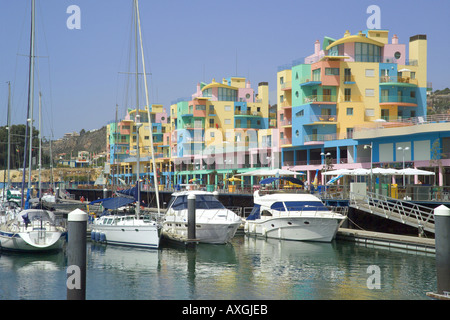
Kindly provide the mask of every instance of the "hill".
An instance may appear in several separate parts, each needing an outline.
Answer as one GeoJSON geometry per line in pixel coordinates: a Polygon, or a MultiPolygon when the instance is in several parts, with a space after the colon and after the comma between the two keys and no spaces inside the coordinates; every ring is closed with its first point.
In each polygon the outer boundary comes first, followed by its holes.
{"type": "MultiPolygon", "coordinates": [[[[106,126],[99,129],[86,132],[82,129],[79,136],[72,136],[63,138],[58,140],[52,141],[52,151],[53,159],[57,160],[60,154],[67,154],[66,159],[72,155],[72,157],[76,157],[79,151],[87,151],[91,153],[97,153],[95,154],[106,152],[106,126]]],[[[46,143],[43,148],[45,153],[49,154],[49,143],[46,143]]]]}

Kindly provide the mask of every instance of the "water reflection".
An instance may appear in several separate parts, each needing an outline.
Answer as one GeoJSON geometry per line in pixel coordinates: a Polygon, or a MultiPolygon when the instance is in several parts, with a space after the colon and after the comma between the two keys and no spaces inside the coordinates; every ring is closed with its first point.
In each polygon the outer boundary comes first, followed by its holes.
{"type": "MultiPolygon", "coordinates": [[[[192,249],[164,247],[159,250],[151,250],[87,243],[87,299],[122,299],[126,300],[141,299],[193,299],[262,300],[266,299],[281,300],[336,299],[427,299],[425,293],[436,289],[435,256],[390,250],[385,248],[369,248],[349,242],[315,243],[256,238],[244,236],[238,236],[228,245],[215,245],[201,244],[192,249]],[[368,269],[372,265],[379,266],[381,273],[381,289],[371,290],[367,287],[368,269]]],[[[65,252],[47,255],[23,255],[0,253],[0,300],[20,299],[66,299],[66,289],[65,285],[67,261],[65,252]]]]}
{"type": "Polygon", "coordinates": [[[66,292],[57,291],[55,295],[55,289],[64,288],[65,280],[55,275],[65,266],[66,262],[65,256],[63,252],[32,254],[26,254],[6,252],[0,252],[0,300],[23,299],[60,299],[61,295],[66,292]]]}

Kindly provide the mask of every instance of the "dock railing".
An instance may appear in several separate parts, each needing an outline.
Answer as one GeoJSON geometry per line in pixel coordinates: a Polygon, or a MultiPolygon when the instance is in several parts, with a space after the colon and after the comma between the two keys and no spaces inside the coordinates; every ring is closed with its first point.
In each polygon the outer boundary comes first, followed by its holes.
{"type": "Polygon", "coordinates": [[[366,194],[350,193],[349,206],[354,208],[399,222],[418,228],[421,235],[423,230],[434,233],[435,228],[434,223],[434,216],[432,208],[410,202],[397,199],[376,193],[367,192],[366,194]]]}

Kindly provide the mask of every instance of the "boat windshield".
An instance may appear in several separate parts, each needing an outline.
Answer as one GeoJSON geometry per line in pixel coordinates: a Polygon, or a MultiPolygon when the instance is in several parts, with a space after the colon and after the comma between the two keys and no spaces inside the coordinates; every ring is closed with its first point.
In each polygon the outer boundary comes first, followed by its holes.
{"type": "Polygon", "coordinates": [[[273,209],[279,211],[286,211],[286,207],[288,211],[328,211],[328,209],[322,202],[318,201],[287,201],[281,202],[275,202],[271,205],[271,209],[273,209]]]}
{"type": "MultiPolygon", "coordinates": [[[[225,208],[222,203],[217,200],[213,195],[201,194],[197,194],[196,197],[195,206],[196,204],[196,209],[225,209],[225,208]]],[[[175,210],[181,210],[186,209],[188,208],[187,195],[183,195],[176,198],[172,203],[171,209],[175,210]]]]}

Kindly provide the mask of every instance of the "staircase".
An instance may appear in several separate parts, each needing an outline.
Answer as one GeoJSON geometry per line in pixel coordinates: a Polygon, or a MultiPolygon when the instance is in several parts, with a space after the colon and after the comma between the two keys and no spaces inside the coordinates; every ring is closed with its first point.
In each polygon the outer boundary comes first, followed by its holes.
{"type": "Polygon", "coordinates": [[[367,192],[366,194],[350,193],[350,197],[349,206],[356,209],[402,223],[418,228],[420,233],[427,231],[433,233],[435,232],[434,215],[433,209],[410,202],[388,197],[386,196],[375,193],[367,192]]]}

